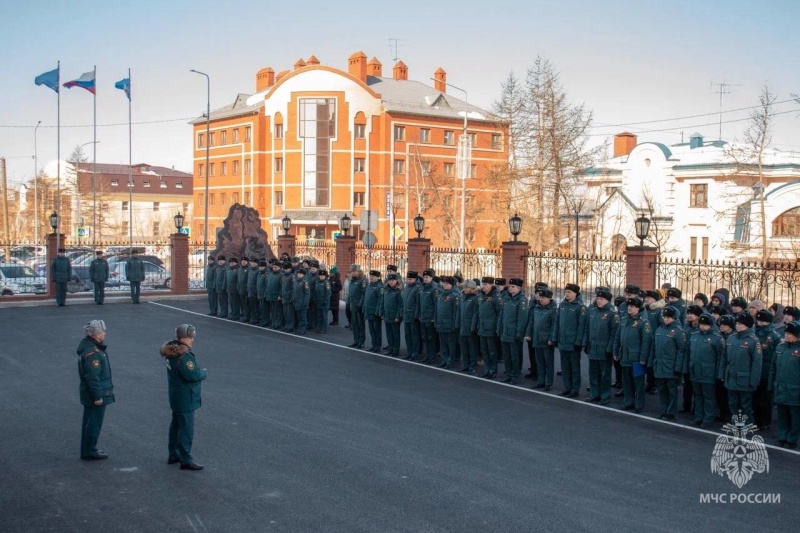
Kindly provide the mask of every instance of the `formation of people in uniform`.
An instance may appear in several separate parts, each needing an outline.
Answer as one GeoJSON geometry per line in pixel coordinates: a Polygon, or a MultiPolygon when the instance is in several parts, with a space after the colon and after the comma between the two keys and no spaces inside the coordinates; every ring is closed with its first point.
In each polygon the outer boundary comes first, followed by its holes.
{"type": "MultiPolygon", "coordinates": [[[[57,249],[57,254],[50,263],[51,282],[55,284],[55,298],[57,306],[62,307],[66,306],[67,286],[73,275],[71,261],[66,255],[66,247],[57,249]]],[[[110,266],[102,250],[97,250],[95,254],[96,258],[89,263],[89,278],[93,285],[93,292],[94,302],[98,305],[103,305],[105,300],[105,286],[110,276],[110,266]]],[[[144,263],[139,256],[139,251],[134,248],[126,262],[126,279],[129,283],[132,304],[140,304],[141,283],[145,280],[145,270],[144,263]]]]}

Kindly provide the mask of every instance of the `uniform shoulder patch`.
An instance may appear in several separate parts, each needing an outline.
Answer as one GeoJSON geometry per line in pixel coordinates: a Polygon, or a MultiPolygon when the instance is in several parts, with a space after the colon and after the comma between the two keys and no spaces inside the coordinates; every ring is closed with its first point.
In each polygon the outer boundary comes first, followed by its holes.
{"type": "Polygon", "coordinates": [[[644,330],[649,333],[651,331],[651,327],[648,321],[644,321],[644,330]]]}
{"type": "Polygon", "coordinates": [[[101,365],[99,360],[95,359],[94,361],[93,359],[92,366],[95,368],[99,368],[101,365]]]}
{"type": "Polygon", "coordinates": [[[186,367],[189,371],[193,371],[195,369],[195,365],[193,361],[190,360],[186,362],[186,367]]]}

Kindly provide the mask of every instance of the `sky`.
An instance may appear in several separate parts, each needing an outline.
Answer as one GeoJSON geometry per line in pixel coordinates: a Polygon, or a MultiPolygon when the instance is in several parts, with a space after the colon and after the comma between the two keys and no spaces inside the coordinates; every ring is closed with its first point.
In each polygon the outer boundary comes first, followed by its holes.
{"type": "MultiPolygon", "coordinates": [[[[385,72],[391,72],[394,54],[390,39],[398,39],[397,56],[409,66],[409,79],[427,82],[440,65],[447,71],[447,81],[468,91],[470,102],[490,109],[510,71],[522,77],[538,55],[549,59],[557,69],[571,101],[593,111],[592,142],[600,143],[621,131],[633,131],[642,140],[677,143],[697,130],[707,138],[718,138],[719,95],[714,84],[729,83],[722,110],[733,110],[757,105],[760,90],[766,83],[783,103],[776,106],[773,147],[800,152],[800,106],[791,96],[800,93],[800,71],[795,66],[800,37],[794,24],[800,15],[800,2],[770,0],[752,1],[672,0],[541,1],[537,0],[364,2],[351,0],[290,2],[234,0],[140,0],[133,2],[78,0],[0,0],[0,46],[5,51],[0,58],[0,156],[5,156],[11,185],[33,177],[34,127],[41,120],[36,136],[38,169],[57,158],[56,93],[32,81],[61,62],[62,84],[97,66],[97,162],[128,163],[127,99],[113,84],[132,70],[133,161],[192,171],[191,119],[206,111],[206,79],[190,72],[193,68],[211,75],[211,109],[230,104],[238,92],[254,93],[256,72],[261,68],[290,69],[297,59],[316,55],[323,64],[346,70],[348,56],[359,50],[382,61],[385,72]],[[701,117],[665,120],[707,114],[701,117]]],[[[93,96],[82,88],[61,89],[61,157],[65,160],[77,145],[92,141],[93,96]]],[[[748,110],[724,113],[723,139],[741,140],[748,110]]],[[[92,145],[83,148],[91,161],[92,145]]]]}

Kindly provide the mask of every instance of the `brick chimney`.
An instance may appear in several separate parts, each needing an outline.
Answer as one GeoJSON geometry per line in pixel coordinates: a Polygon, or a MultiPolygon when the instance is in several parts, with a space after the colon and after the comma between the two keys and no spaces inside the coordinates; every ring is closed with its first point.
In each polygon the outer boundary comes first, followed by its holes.
{"type": "Polygon", "coordinates": [[[637,145],[637,136],[629,132],[624,132],[614,136],[614,144],[613,157],[628,156],[637,145]]]}
{"type": "Polygon", "coordinates": [[[275,75],[274,71],[271,67],[267,67],[262,69],[257,72],[256,81],[256,92],[261,92],[267,89],[272,86],[275,82],[275,75]]]}
{"type": "Polygon", "coordinates": [[[319,65],[320,63],[319,59],[314,55],[311,55],[306,61],[306,65],[310,66],[319,65]]]}
{"type": "Polygon", "coordinates": [[[305,67],[306,65],[305,61],[301,58],[299,59],[298,59],[294,65],[294,70],[296,70],[305,67]]]}
{"type": "Polygon", "coordinates": [[[369,62],[367,66],[367,75],[375,77],[382,77],[382,65],[380,61],[374,56],[369,62]]]}
{"type": "Polygon", "coordinates": [[[289,69],[281,71],[278,73],[277,73],[275,81],[278,82],[284,77],[290,73],[289,69]]]}
{"type": "Polygon", "coordinates": [[[362,81],[366,81],[367,71],[367,57],[361,50],[351,55],[348,60],[348,73],[362,81]]]}
{"type": "Polygon", "coordinates": [[[402,61],[398,61],[393,68],[393,78],[396,80],[408,80],[408,68],[402,61]]]}
{"type": "Polygon", "coordinates": [[[442,93],[446,93],[446,71],[440,67],[435,71],[434,76],[434,87],[437,91],[442,93]]]}

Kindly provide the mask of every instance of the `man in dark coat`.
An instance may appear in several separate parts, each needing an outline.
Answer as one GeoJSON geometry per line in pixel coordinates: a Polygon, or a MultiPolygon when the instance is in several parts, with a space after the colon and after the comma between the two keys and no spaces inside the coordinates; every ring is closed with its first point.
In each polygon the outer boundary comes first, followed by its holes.
{"type": "Polygon", "coordinates": [[[736,317],[736,332],[727,338],[726,347],[720,371],[720,376],[723,380],[728,391],[728,399],[732,417],[736,417],[740,411],[746,416],[748,423],[753,423],[752,396],[761,380],[762,360],[762,352],[761,345],[753,330],[754,318],[745,312],[736,317]]]}
{"type": "Polygon", "coordinates": [[[65,306],[67,289],[67,284],[72,275],[71,264],[70,260],[65,256],[66,248],[58,248],[58,254],[51,263],[50,274],[52,282],[56,285],[55,290],[56,302],[58,306],[65,306]]]}
{"type": "Polygon", "coordinates": [[[109,265],[106,259],[104,258],[102,249],[101,250],[96,251],[96,258],[90,264],[89,274],[94,286],[94,300],[97,305],[102,305],[104,301],[104,296],[105,284],[108,280],[109,276],[109,265]]]}
{"type": "Polygon", "coordinates": [[[140,302],[141,283],[145,278],[145,270],[144,263],[138,255],[138,250],[134,249],[131,252],[131,257],[127,260],[126,271],[126,278],[130,285],[130,291],[133,304],[139,304],[140,302]]]}
{"type": "MultiPolygon", "coordinates": [[[[339,317],[341,294],[343,287],[341,276],[335,264],[330,270],[330,286],[331,292],[329,306],[331,313],[331,321],[328,325],[335,326],[339,326],[339,317]]],[[[327,316],[323,318],[327,321],[327,316]]]]}
{"type": "Polygon", "coordinates": [[[206,288],[209,307],[209,316],[217,316],[218,306],[216,283],[216,258],[212,255],[208,255],[208,264],[206,265],[204,282],[206,288]]]}
{"type": "Polygon", "coordinates": [[[565,287],[565,297],[560,304],[556,313],[555,321],[550,340],[558,345],[560,356],[564,389],[560,394],[561,396],[578,397],[581,384],[581,370],[580,366],[585,332],[585,324],[587,309],[580,296],[580,289],[579,285],[568,283],[565,287]]]}
{"type": "Polygon", "coordinates": [[[217,266],[215,272],[215,287],[217,294],[217,300],[219,308],[218,317],[221,318],[228,318],[229,298],[227,290],[227,272],[228,268],[226,258],[224,255],[217,255],[217,266]]]}
{"type": "Polygon", "coordinates": [[[230,311],[229,320],[240,321],[240,302],[238,288],[239,264],[239,260],[232,256],[228,261],[229,265],[226,274],[226,282],[230,311]]]}
{"type": "Polygon", "coordinates": [[[80,383],[80,401],[84,408],[83,414],[80,457],[84,460],[97,460],[106,459],[109,455],[97,450],[96,445],[102,428],[106,406],[114,402],[114,392],[109,360],[106,352],[107,348],[104,342],[106,335],[106,326],[102,320],[92,320],[84,326],[84,337],[77,348],[80,383]]]}
{"type": "Polygon", "coordinates": [[[182,470],[201,470],[205,467],[195,462],[191,453],[194,429],[194,413],[201,405],[201,382],[207,378],[207,371],[198,367],[192,348],[196,335],[194,326],[182,323],[176,330],[176,340],[172,340],[162,345],[160,352],[167,362],[168,392],[170,407],[172,411],[172,418],[169,431],[168,452],[168,465],[180,462],[182,470]]]}

